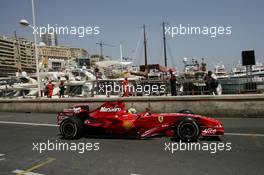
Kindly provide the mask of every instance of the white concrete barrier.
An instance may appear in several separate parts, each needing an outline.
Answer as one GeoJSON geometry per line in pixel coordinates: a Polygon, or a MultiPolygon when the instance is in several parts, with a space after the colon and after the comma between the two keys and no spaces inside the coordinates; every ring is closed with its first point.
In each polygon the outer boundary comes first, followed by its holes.
{"type": "Polygon", "coordinates": [[[211,117],[264,117],[264,95],[257,94],[255,95],[234,95],[212,96],[184,96],[144,97],[113,98],[91,98],[51,99],[0,99],[0,112],[43,112],[52,113],[57,112],[70,107],[81,104],[86,104],[90,105],[90,109],[94,109],[103,103],[103,102],[110,101],[122,100],[126,102],[126,107],[132,107],[136,108],[139,112],[143,111],[147,108],[150,108],[153,112],[162,113],[167,113],[176,112],[183,109],[190,109],[198,114],[205,115],[211,117]]]}

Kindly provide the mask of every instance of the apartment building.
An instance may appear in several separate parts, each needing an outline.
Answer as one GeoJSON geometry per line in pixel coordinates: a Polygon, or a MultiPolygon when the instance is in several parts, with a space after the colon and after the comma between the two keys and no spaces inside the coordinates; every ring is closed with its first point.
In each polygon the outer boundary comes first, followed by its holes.
{"type": "MultiPolygon", "coordinates": [[[[34,47],[34,43],[25,39],[21,38],[17,39],[4,37],[5,36],[0,36],[0,77],[14,76],[17,71],[24,71],[28,73],[32,73],[36,72],[35,51],[34,47]]],[[[38,45],[39,61],[39,67],[41,72],[43,68],[48,71],[65,69],[66,67],[70,65],[70,62],[81,62],[81,59],[89,59],[89,54],[85,49],[81,48],[73,48],[66,46],[54,46],[42,45],[38,45]]]]}
{"type": "Polygon", "coordinates": [[[29,73],[35,72],[36,69],[34,51],[34,45],[33,43],[22,38],[15,39],[13,38],[9,38],[2,36],[0,36],[0,76],[2,77],[11,76],[15,75],[15,72],[20,71],[25,71],[29,73]]]}

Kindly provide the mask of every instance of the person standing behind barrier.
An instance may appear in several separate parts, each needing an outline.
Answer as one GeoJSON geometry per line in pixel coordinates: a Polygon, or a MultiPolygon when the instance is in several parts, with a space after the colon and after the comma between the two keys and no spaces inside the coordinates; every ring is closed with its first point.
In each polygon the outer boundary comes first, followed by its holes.
{"type": "Polygon", "coordinates": [[[204,78],[207,89],[208,90],[210,95],[215,95],[216,93],[216,89],[218,85],[218,81],[217,83],[215,76],[214,78],[212,71],[208,71],[208,74],[204,77],[206,78],[204,78]]]}
{"type": "Polygon", "coordinates": [[[47,86],[48,94],[48,98],[52,98],[53,93],[54,85],[51,80],[47,86]]]}
{"type": "Polygon", "coordinates": [[[170,82],[171,92],[171,96],[176,96],[177,95],[176,86],[176,77],[170,69],[170,82]]]}
{"type": "Polygon", "coordinates": [[[64,81],[61,80],[59,83],[59,90],[60,88],[59,93],[59,98],[64,98],[64,94],[65,90],[64,81]]]}
{"type": "Polygon", "coordinates": [[[136,86],[136,81],[132,81],[131,83],[132,89],[129,89],[130,93],[132,96],[136,96],[136,93],[135,88],[137,85],[136,86]]]}
{"type": "Polygon", "coordinates": [[[44,79],[42,79],[40,83],[40,90],[41,94],[40,92],[41,96],[42,97],[43,97],[45,93],[45,86],[44,79]]]}
{"type": "Polygon", "coordinates": [[[123,89],[124,95],[125,97],[129,97],[129,90],[128,87],[129,89],[128,84],[128,80],[126,77],[122,82],[123,89]]]}
{"type": "Polygon", "coordinates": [[[42,79],[40,83],[41,97],[45,97],[46,91],[47,82],[46,79],[42,79]]]}

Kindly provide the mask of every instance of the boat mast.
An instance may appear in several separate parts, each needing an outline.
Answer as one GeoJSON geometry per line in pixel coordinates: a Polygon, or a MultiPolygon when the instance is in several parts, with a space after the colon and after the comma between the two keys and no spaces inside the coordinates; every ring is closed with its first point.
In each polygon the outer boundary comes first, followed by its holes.
{"type": "Polygon", "coordinates": [[[162,23],[163,31],[163,41],[164,51],[164,55],[165,67],[167,67],[167,59],[166,46],[166,42],[165,29],[165,22],[162,23]]]}
{"type": "Polygon", "coordinates": [[[16,54],[17,64],[16,62],[17,70],[18,72],[22,70],[21,63],[20,51],[19,46],[19,42],[17,36],[16,30],[14,30],[15,43],[17,51],[16,54]]]}
{"type": "Polygon", "coordinates": [[[145,60],[145,71],[146,69],[148,73],[148,69],[147,64],[148,66],[147,59],[147,44],[146,37],[145,24],[143,25],[144,39],[144,46],[145,60]]]}
{"type": "Polygon", "coordinates": [[[99,43],[95,43],[98,44],[100,47],[100,60],[103,60],[103,44],[101,40],[99,43]]]}
{"type": "Polygon", "coordinates": [[[121,70],[121,74],[123,71],[123,50],[122,52],[123,48],[122,50],[122,44],[120,44],[120,56],[121,70]]]}

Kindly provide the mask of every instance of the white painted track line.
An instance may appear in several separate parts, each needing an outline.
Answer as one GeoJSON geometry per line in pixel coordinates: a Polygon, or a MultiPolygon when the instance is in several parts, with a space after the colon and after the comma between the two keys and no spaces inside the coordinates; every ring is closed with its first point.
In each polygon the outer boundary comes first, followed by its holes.
{"type": "Polygon", "coordinates": [[[0,121],[0,124],[10,124],[19,125],[23,125],[38,126],[48,126],[57,127],[60,125],[54,124],[40,123],[33,123],[19,122],[5,121],[0,121]]]}
{"type": "Polygon", "coordinates": [[[22,170],[14,170],[13,173],[17,174],[30,175],[44,175],[42,174],[31,172],[26,172],[22,170]]]}
{"type": "Polygon", "coordinates": [[[253,136],[260,137],[264,137],[264,134],[250,133],[224,133],[224,135],[233,136],[253,136]]]}

